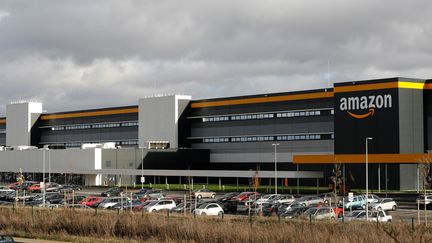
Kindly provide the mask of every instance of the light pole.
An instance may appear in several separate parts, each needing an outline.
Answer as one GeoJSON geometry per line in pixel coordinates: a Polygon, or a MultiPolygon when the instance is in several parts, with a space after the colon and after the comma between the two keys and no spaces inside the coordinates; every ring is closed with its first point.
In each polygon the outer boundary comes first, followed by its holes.
{"type": "Polygon", "coordinates": [[[281,145],[279,143],[275,143],[271,145],[275,146],[274,147],[274,154],[275,170],[275,194],[277,194],[277,146],[281,145]]]}
{"type": "Polygon", "coordinates": [[[141,189],[143,189],[144,181],[143,171],[143,167],[144,151],[144,147],[142,147],[141,150],[141,179],[140,177],[141,185],[141,189]]]}
{"type": "Polygon", "coordinates": [[[366,221],[368,221],[368,141],[374,139],[371,137],[366,137],[365,140],[366,149],[365,150],[366,174],[366,197],[365,201],[366,215],[366,221]]]}
{"type": "Polygon", "coordinates": [[[49,147],[48,148],[48,165],[49,169],[48,167],[49,173],[49,179],[48,177],[49,181],[49,185],[51,185],[51,159],[49,147]]]}

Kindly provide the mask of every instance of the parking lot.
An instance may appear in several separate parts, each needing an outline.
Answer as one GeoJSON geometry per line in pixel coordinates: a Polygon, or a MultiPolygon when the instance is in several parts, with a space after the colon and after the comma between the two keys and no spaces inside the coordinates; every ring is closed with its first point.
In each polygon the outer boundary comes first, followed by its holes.
{"type": "MultiPolygon", "coordinates": [[[[307,195],[262,194],[251,192],[236,193],[208,192],[204,190],[195,190],[192,195],[190,191],[180,191],[158,190],[148,188],[144,190],[121,188],[111,188],[95,187],[70,189],[66,190],[58,185],[58,190],[51,190],[45,194],[45,203],[43,199],[43,193],[39,191],[21,190],[12,197],[4,197],[8,193],[4,185],[0,195],[0,205],[6,206],[47,207],[64,207],[85,208],[93,210],[128,210],[136,212],[142,211],[151,213],[162,210],[168,210],[173,213],[189,213],[201,215],[234,215],[239,217],[258,216],[280,217],[284,219],[289,219],[308,216],[317,219],[328,217],[341,220],[351,219],[351,212],[365,209],[345,205],[345,211],[340,197],[336,198],[339,202],[335,203],[331,194],[307,195]],[[328,211],[327,214],[321,213],[326,207],[328,211]]],[[[432,212],[423,210],[417,211],[416,196],[405,194],[393,195],[396,210],[383,209],[387,218],[371,215],[369,221],[374,219],[386,221],[410,223],[424,222],[425,214],[427,218],[432,219],[432,212]]],[[[368,200],[370,206],[377,202],[368,200]]]]}

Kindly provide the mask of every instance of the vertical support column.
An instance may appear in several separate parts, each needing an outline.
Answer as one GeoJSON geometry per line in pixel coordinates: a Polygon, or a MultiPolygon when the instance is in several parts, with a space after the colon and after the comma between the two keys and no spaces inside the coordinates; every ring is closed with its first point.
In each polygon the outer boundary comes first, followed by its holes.
{"type": "Polygon", "coordinates": [[[221,190],[221,178],[219,176],[219,190],[221,190]]]}
{"type": "Polygon", "coordinates": [[[239,191],[239,179],[237,176],[236,181],[237,187],[237,191],[239,191]]]}
{"type": "Polygon", "coordinates": [[[379,162],[378,167],[378,191],[380,194],[381,190],[381,165],[379,162]]]}
{"type": "Polygon", "coordinates": [[[388,174],[387,169],[387,162],[385,165],[385,186],[386,196],[387,198],[388,188],[388,176],[387,172],[388,174]]]}
{"type": "Polygon", "coordinates": [[[418,163],[417,165],[417,193],[421,192],[420,191],[420,168],[418,163]]]}
{"type": "MultiPolygon", "coordinates": [[[[297,180],[296,178],[297,182],[297,196],[299,193],[299,182],[298,173],[297,174],[297,180]]],[[[297,172],[300,172],[299,171],[299,166],[297,163],[297,172]]]]}
{"type": "Polygon", "coordinates": [[[343,169],[342,170],[343,176],[342,180],[343,178],[343,195],[345,198],[346,188],[346,184],[345,169],[345,163],[342,164],[343,169]]]}
{"type": "Polygon", "coordinates": [[[319,193],[319,178],[316,178],[317,194],[318,196],[319,193]]]}

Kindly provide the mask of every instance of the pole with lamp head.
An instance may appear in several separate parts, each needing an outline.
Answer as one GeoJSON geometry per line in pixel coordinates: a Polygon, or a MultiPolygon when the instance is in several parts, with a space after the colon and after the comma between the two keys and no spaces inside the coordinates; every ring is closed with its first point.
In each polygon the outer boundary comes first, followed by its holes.
{"type": "Polygon", "coordinates": [[[275,146],[274,147],[274,154],[275,170],[275,194],[279,193],[277,191],[277,146],[281,145],[279,143],[275,143],[271,145],[275,146]]]}
{"type": "Polygon", "coordinates": [[[374,139],[371,137],[366,137],[365,140],[366,149],[365,150],[366,174],[366,196],[365,201],[366,217],[366,221],[368,221],[368,141],[374,139]]]}

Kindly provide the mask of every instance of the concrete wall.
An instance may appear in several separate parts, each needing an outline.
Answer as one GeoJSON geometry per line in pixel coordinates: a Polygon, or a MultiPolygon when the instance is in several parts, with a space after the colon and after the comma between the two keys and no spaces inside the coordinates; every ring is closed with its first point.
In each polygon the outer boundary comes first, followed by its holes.
{"type": "Polygon", "coordinates": [[[178,148],[178,120],[191,98],[190,96],[171,95],[173,96],[154,97],[139,99],[139,127],[138,131],[139,137],[139,147],[147,147],[149,141],[168,141],[171,148],[178,148]]]}
{"type": "Polygon", "coordinates": [[[43,167],[44,155],[45,157],[45,172],[48,173],[49,167],[49,161],[51,158],[51,173],[65,173],[88,174],[95,174],[95,170],[101,169],[101,149],[84,149],[86,150],[78,149],[54,150],[29,150],[19,151],[15,150],[9,151],[0,151],[0,170],[3,172],[18,172],[20,168],[25,172],[43,173],[43,167]]]}
{"type": "Polygon", "coordinates": [[[33,126],[39,117],[42,112],[42,103],[35,103],[31,102],[29,103],[25,103],[11,104],[7,105],[6,110],[6,124],[7,122],[6,131],[6,145],[9,146],[27,145],[31,145],[31,130],[33,126]]]}

